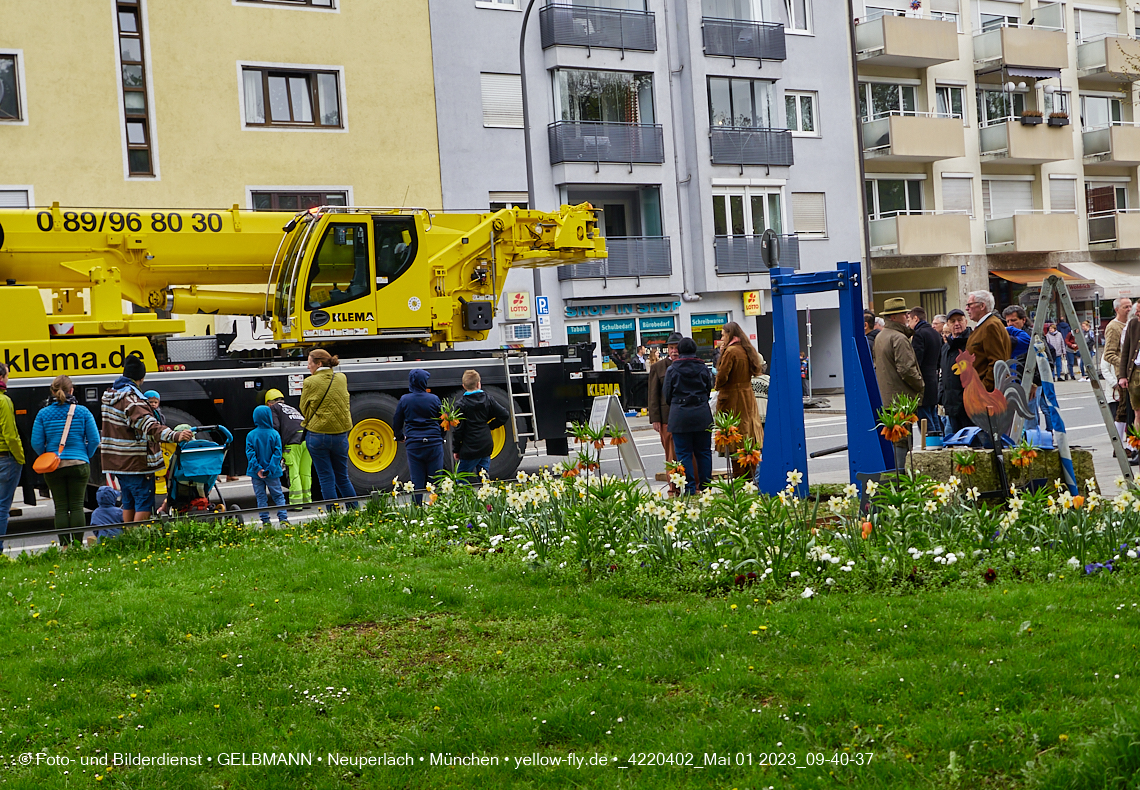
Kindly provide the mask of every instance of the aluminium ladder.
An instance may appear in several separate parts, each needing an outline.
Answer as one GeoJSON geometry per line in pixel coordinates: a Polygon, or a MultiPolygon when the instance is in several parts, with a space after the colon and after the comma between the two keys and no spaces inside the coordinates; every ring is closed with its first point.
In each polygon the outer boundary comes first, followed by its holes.
{"type": "Polygon", "coordinates": [[[529,358],[525,351],[508,350],[501,353],[504,366],[504,378],[514,440],[516,444],[521,440],[529,440],[524,455],[538,455],[537,440],[536,412],[531,379],[529,358]],[[518,421],[521,417],[530,421],[520,431],[518,421]],[[525,411],[516,411],[516,398],[524,404],[525,411]]]}

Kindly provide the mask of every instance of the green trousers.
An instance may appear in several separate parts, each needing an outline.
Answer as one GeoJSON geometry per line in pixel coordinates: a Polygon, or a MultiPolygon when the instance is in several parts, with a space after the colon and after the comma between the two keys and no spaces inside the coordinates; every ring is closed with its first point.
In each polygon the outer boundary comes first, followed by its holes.
{"type": "Polygon", "coordinates": [[[89,463],[57,468],[43,476],[51,494],[55,508],[55,517],[54,524],[56,529],[77,528],[78,533],[59,533],[59,542],[62,547],[68,545],[72,539],[81,540],[86,524],[86,517],[84,507],[84,498],[90,475],[89,463]]]}
{"type": "Polygon", "coordinates": [[[306,443],[287,445],[283,454],[283,459],[288,473],[289,487],[289,503],[294,505],[312,502],[311,486],[312,470],[312,462],[306,443]]]}

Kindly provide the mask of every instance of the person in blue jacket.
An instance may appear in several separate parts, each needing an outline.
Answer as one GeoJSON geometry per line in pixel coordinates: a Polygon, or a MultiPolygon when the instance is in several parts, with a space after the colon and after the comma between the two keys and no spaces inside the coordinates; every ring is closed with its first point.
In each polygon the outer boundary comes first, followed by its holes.
{"type": "Polygon", "coordinates": [[[115,537],[122,533],[122,527],[111,526],[123,524],[123,514],[118,502],[118,494],[114,489],[108,486],[100,486],[96,493],[97,508],[92,512],[90,524],[94,529],[95,537],[100,540],[115,537]],[[98,529],[102,527],[108,527],[112,528],[98,529]]]}
{"type": "MultiPolygon", "coordinates": [[[[422,369],[415,369],[409,372],[409,392],[401,397],[396,410],[392,427],[397,441],[404,441],[411,480],[418,491],[424,489],[427,481],[437,475],[444,467],[444,448],[441,421],[441,400],[429,392],[427,386],[430,373],[422,369]]],[[[422,504],[422,495],[417,493],[414,497],[417,504],[422,504]]]]}
{"type": "Polygon", "coordinates": [[[90,459],[99,451],[100,435],[92,414],[86,407],[79,405],[73,394],[73,383],[68,376],[62,375],[53,379],[49,404],[39,410],[34,421],[30,445],[37,456],[49,451],[59,453],[60,461],[56,470],[45,474],[44,479],[51,493],[55,508],[55,529],[74,528],[76,533],[59,533],[59,544],[66,547],[73,540],[81,541],[86,522],[84,499],[90,476],[90,459]],[[67,434],[63,449],[59,447],[66,426],[67,434]],[[67,425],[69,412],[71,416],[70,426],[67,425]]]}
{"type": "MultiPolygon", "coordinates": [[[[277,516],[281,526],[289,526],[285,499],[280,480],[283,470],[282,458],[283,450],[280,435],[273,427],[272,412],[268,406],[261,405],[254,408],[253,417],[255,427],[246,437],[247,472],[251,477],[258,508],[267,507],[268,494],[272,496],[272,503],[278,507],[277,516]]],[[[271,520],[268,510],[259,512],[263,524],[269,525],[271,520]]]]}

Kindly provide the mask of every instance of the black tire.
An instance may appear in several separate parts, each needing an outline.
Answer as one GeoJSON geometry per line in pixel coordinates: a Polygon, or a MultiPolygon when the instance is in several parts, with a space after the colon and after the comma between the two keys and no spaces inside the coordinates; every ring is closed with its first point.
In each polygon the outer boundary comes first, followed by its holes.
{"type": "Polygon", "coordinates": [[[195,427],[202,425],[202,421],[190,414],[182,410],[175,408],[159,407],[166,419],[168,427],[173,428],[179,425],[186,424],[195,427]]]}
{"type": "MultiPolygon", "coordinates": [[[[504,427],[506,434],[506,439],[502,448],[497,455],[492,455],[490,462],[489,475],[492,479],[507,479],[514,478],[521,462],[527,441],[523,438],[516,443],[513,439],[513,434],[509,422],[504,427]]],[[[509,397],[505,391],[497,387],[487,386],[484,391],[510,413],[509,397]]],[[[516,424],[520,433],[525,432],[527,423],[525,418],[516,418],[516,424]]]]}
{"type": "MultiPolygon", "coordinates": [[[[360,393],[351,395],[350,404],[353,427],[349,433],[349,477],[358,495],[363,495],[375,490],[390,490],[393,477],[399,477],[403,482],[410,478],[404,446],[385,437],[393,435],[391,429],[398,402],[393,396],[377,393],[360,393]],[[367,441],[380,441],[383,452],[371,456],[367,455],[370,448],[363,443],[367,441]],[[383,466],[377,467],[378,461],[368,461],[391,452],[387,446],[389,440],[395,452],[383,466]],[[386,433],[382,427],[378,436],[375,429],[359,425],[369,420],[378,421],[386,426],[386,433]]],[[[318,481],[314,473],[314,485],[318,481]]]]}

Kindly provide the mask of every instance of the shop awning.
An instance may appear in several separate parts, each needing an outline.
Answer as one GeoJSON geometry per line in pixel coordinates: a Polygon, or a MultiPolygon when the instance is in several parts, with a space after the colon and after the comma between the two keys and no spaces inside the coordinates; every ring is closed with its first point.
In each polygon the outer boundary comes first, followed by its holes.
{"type": "Polygon", "coordinates": [[[1102,294],[1101,299],[1115,299],[1122,296],[1132,297],[1140,295],[1140,276],[1107,267],[1091,262],[1071,262],[1062,265],[1080,278],[1095,282],[1102,294]]]}
{"type": "Polygon", "coordinates": [[[990,269],[989,274],[1016,284],[1026,285],[1030,284],[1039,285],[1050,276],[1058,276],[1068,281],[1079,279],[1074,276],[1054,268],[1041,269],[999,270],[990,269]]]}

